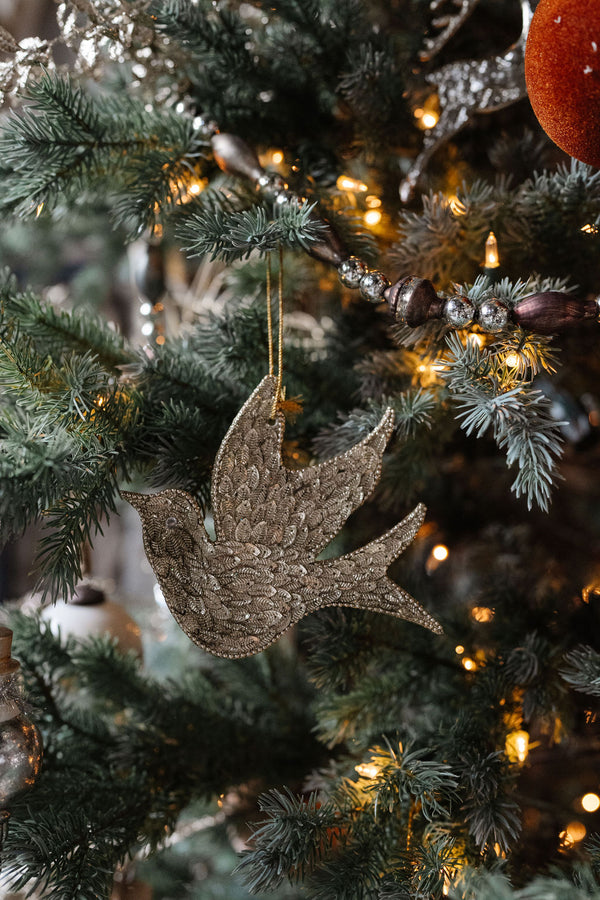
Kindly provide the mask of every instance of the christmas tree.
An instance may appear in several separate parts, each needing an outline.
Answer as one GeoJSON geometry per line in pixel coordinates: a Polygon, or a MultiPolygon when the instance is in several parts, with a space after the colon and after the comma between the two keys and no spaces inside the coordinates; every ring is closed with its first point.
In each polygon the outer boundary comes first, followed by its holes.
{"type": "Polygon", "coordinates": [[[1,30],[0,83],[6,103],[1,125],[0,494],[6,616],[22,671],[27,709],[10,684],[1,687],[0,798],[11,818],[1,852],[3,888],[55,900],[261,896],[389,900],[439,898],[600,898],[599,620],[600,582],[598,327],[600,192],[596,53],[600,16],[592,1],[542,0],[535,12],[526,0],[271,0],[66,0],[57,4],[55,36],[18,39],[1,30]],[[93,598],[105,573],[117,578],[120,595],[137,598],[146,660],[101,634],[79,640],[56,631],[52,600],[93,598]],[[36,722],[45,756],[34,785],[16,777],[15,710],[36,722]],[[35,544],[35,581],[26,602],[16,601],[19,559],[35,544]]]}

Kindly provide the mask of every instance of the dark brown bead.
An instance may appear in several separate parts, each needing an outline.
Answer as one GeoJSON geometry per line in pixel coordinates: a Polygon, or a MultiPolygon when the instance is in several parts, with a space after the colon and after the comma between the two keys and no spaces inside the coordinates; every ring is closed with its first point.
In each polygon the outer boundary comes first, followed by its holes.
{"type": "Polygon", "coordinates": [[[423,324],[430,319],[436,319],[442,316],[444,301],[437,296],[433,285],[429,280],[412,276],[408,276],[396,282],[385,291],[384,296],[394,317],[412,327],[423,324]]]}
{"type": "Polygon", "coordinates": [[[325,263],[338,267],[342,261],[348,258],[350,254],[348,249],[330,222],[313,211],[310,215],[310,220],[318,220],[323,223],[324,227],[318,240],[307,244],[306,249],[309,255],[325,263]]]}
{"type": "Polygon", "coordinates": [[[543,334],[551,334],[569,329],[597,316],[597,307],[594,300],[583,300],[558,291],[548,291],[528,296],[519,302],[512,311],[511,317],[515,323],[524,328],[543,334]]]}
{"type": "Polygon", "coordinates": [[[254,151],[241,139],[234,135],[223,133],[217,133],[211,139],[211,143],[215,160],[220,168],[227,174],[246,177],[256,181],[265,172],[254,151]]]}

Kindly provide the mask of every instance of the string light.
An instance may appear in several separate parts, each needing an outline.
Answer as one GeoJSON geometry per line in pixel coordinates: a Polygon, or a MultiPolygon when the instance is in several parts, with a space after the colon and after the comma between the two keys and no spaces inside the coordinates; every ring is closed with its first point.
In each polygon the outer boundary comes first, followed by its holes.
{"type": "Polygon", "coordinates": [[[361,193],[368,191],[368,186],[362,182],[347,175],[340,175],[336,181],[336,185],[339,190],[349,191],[361,193]]]}
{"type": "Polygon", "coordinates": [[[495,234],[491,231],[486,239],[485,248],[485,259],[484,268],[496,268],[500,265],[497,240],[495,234]]]}
{"type": "Polygon", "coordinates": [[[414,116],[417,120],[418,123],[422,128],[427,130],[432,128],[436,125],[439,118],[439,112],[430,106],[429,101],[424,108],[419,107],[414,110],[414,116]]]}
{"type": "Polygon", "coordinates": [[[467,210],[465,206],[462,202],[457,195],[450,195],[447,199],[448,205],[450,209],[455,216],[461,216],[466,214],[467,210]]]}
{"type": "Polygon", "coordinates": [[[375,779],[379,775],[380,771],[379,767],[373,763],[362,763],[355,766],[355,771],[362,777],[369,779],[375,779]]]}
{"type": "Polygon", "coordinates": [[[518,354],[514,352],[510,352],[507,356],[505,360],[507,366],[511,368],[515,368],[519,366],[520,358],[518,354]]]}
{"type": "Polygon", "coordinates": [[[581,805],[585,811],[591,813],[597,811],[600,807],[600,798],[597,794],[593,793],[586,793],[581,799],[581,805]]]}
{"type": "Polygon", "coordinates": [[[584,225],[580,230],[585,233],[592,234],[598,234],[599,230],[597,225],[591,223],[587,223],[589,224],[584,225]]]}
{"type": "Polygon", "coordinates": [[[149,302],[145,302],[140,305],[140,314],[143,316],[147,316],[151,314],[152,310],[152,304],[149,302]]]}
{"type": "Polygon", "coordinates": [[[474,620],[479,623],[485,623],[491,621],[494,617],[495,613],[493,609],[487,607],[481,606],[474,606],[471,611],[471,615],[474,620]]]}
{"type": "Polygon", "coordinates": [[[364,214],[363,219],[365,223],[369,226],[373,226],[378,225],[382,218],[382,213],[377,209],[370,209],[364,214]]]}
{"type": "Polygon", "coordinates": [[[154,326],[152,322],[144,322],[142,326],[141,327],[141,333],[146,336],[151,335],[154,329],[154,326]]]}
{"type": "Polygon", "coordinates": [[[373,209],[379,208],[383,204],[380,198],[374,195],[368,195],[365,199],[365,203],[368,208],[373,209]]]}
{"type": "Polygon", "coordinates": [[[465,652],[465,648],[464,646],[459,644],[455,648],[455,653],[459,655],[461,655],[465,652]]]}
{"type": "Polygon", "coordinates": [[[477,667],[476,661],[469,657],[464,657],[461,661],[463,668],[468,671],[474,671],[477,667]]]}
{"type": "Polygon", "coordinates": [[[476,345],[480,349],[482,348],[485,342],[484,337],[480,334],[473,332],[471,332],[468,336],[467,340],[472,344],[476,345]]]}
{"type": "Polygon", "coordinates": [[[166,340],[165,336],[163,335],[158,335],[155,340],[156,344],[160,346],[164,345],[166,340]]]}
{"type": "Polygon", "coordinates": [[[200,183],[196,182],[194,182],[189,188],[189,193],[193,195],[197,195],[198,194],[202,191],[203,187],[200,183]]]}
{"type": "Polygon", "coordinates": [[[430,129],[434,127],[437,123],[439,116],[437,113],[430,111],[424,113],[421,119],[422,123],[426,129],[430,129]]]}
{"type": "Polygon", "coordinates": [[[589,603],[591,597],[600,593],[600,582],[596,581],[585,586],[582,590],[582,598],[585,603],[589,603]]]}
{"type": "Polygon", "coordinates": [[[578,821],[571,821],[559,835],[561,847],[566,849],[583,840],[587,832],[587,830],[584,824],[578,821]]]}
{"type": "Polygon", "coordinates": [[[437,570],[437,568],[449,557],[449,551],[447,547],[441,543],[432,548],[427,558],[425,565],[426,572],[430,575],[437,570]]]}
{"type": "Polygon", "coordinates": [[[280,165],[284,160],[284,153],[280,150],[274,150],[271,155],[271,160],[272,164],[276,165],[280,165]]]}
{"type": "Polygon", "coordinates": [[[505,753],[508,759],[512,762],[517,762],[522,764],[527,758],[529,751],[529,735],[527,731],[522,730],[518,730],[509,733],[506,738],[505,745],[505,753]]]}

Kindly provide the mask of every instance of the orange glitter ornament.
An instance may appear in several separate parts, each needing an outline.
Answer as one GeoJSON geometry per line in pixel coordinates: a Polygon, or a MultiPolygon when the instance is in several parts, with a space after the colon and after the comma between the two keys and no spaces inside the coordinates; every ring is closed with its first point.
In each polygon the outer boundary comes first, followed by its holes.
{"type": "Polygon", "coordinates": [[[532,20],[527,41],[525,57],[525,74],[528,93],[533,110],[545,132],[563,150],[575,158],[600,168],[600,2],[596,0],[540,0],[532,20]]]}

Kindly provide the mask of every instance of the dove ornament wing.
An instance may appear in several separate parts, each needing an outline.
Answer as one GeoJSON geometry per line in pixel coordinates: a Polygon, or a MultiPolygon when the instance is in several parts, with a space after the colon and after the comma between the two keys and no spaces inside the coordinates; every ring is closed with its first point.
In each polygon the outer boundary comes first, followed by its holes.
{"type": "Polygon", "coordinates": [[[280,412],[273,413],[277,383],[275,377],[267,376],[261,382],[235,418],[221,445],[214,465],[212,481],[212,502],[217,540],[249,541],[279,546],[287,550],[299,550],[313,558],[333,539],[348,518],[370,495],[380,477],[383,453],[393,430],[394,417],[392,409],[388,409],[377,426],[368,436],[345,453],[316,465],[299,470],[287,470],[282,463],[281,448],[284,431],[284,419],[280,412]]]}
{"type": "Polygon", "coordinates": [[[281,453],[284,425],[283,415],[277,411],[273,414],[277,381],[273,376],[266,376],[244,404],[233,421],[219,448],[212,473],[211,500],[217,541],[235,541],[279,545],[283,543],[286,524],[293,511],[291,490],[287,482],[287,470],[283,467],[281,453]]]}
{"type": "Polygon", "coordinates": [[[307,527],[303,533],[298,535],[294,546],[314,556],[327,546],[340,530],[348,518],[371,494],[380,477],[383,453],[393,431],[394,423],[393,409],[388,408],[377,426],[369,435],[346,452],[314,466],[288,472],[288,478],[297,508],[303,511],[307,527]]]}

